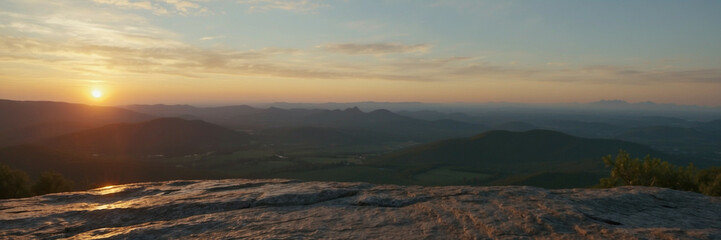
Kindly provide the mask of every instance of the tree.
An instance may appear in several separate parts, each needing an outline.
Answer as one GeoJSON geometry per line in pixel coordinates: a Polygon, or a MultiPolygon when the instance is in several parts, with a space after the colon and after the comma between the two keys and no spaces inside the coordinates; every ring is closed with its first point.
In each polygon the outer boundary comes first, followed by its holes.
{"type": "Polygon", "coordinates": [[[28,190],[28,185],[29,179],[28,175],[24,172],[19,170],[13,169],[5,165],[0,164],[0,199],[12,198],[25,197],[30,196],[30,192],[28,190]]]}
{"type": "Polygon", "coordinates": [[[614,161],[611,157],[611,155],[604,157],[603,160],[607,167],[612,167],[610,177],[601,179],[600,184],[601,187],[611,187],[627,185],[649,186],[670,188],[678,190],[691,191],[699,191],[696,179],[696,168],[691,164],[686,167],[679,167],[672,165],[667,162],[657,158],[653,158],[646,156],[642,162],[639,158],[632,159],[627,152],[620,150],[614,161]]]}
{"type": "Polygon", "coordinates": [[[721,167],[715,167],[699,171],[696,178],[698,183],[700,192],[703,194],[713,196],[721,196],[721,167]]]}
{"type": "Polygon", "coordinates": [[[53,172],[43,172],[40,178],[32,187],[32,192],[37,195],[41,195],[51,193],[72,191],[73,182],[64,178],[61,174],[53,172]]]}

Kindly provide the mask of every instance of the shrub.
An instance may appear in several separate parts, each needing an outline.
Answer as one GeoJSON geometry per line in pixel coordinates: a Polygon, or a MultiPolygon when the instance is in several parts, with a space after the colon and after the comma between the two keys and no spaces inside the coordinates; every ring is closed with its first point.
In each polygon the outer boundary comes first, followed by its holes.
{"type": "Polygon", "coordinates": [[[686,167],[679,167],[657,158],[653,158],[646,156],[643,161],[637,158],[631,158],[627,152],[620,150],[614,160],[611,155],[604,157],[603,160],[607,167],[611,167],[610,177],[600,179],[600,187],[613,187],[626,185],[647,186],[670,188],[678,190],[699,192],[700,193],[713,196],[721,196],[721,167],[716,167],[698,171],[691,163],[686,167]]]}
{"type": "Polygon", "coordinates": [[[24,172],[19,170],[13,169],[5,165],[0,165],[0,199],[13,198],[24,197],[31,196],[27,186],[29,181],[28,175],[24,172]]]}
{"type": "Polygon", "coordinates": [[[713,196],[721,196],[721,167],[713,167],[713,168],[702,170],[698,172],[696,179],[697,179],[699,191],[703,194],[713,196]]]}
{"type": "Polygon", "coordinates": [[[37,195],[60,192],[64,192],[71,191],[72,189],[73,182],[64,178],[61,174],[53,172],[43,172],[40,178],[32,187],[32,192],[37,195]]]}

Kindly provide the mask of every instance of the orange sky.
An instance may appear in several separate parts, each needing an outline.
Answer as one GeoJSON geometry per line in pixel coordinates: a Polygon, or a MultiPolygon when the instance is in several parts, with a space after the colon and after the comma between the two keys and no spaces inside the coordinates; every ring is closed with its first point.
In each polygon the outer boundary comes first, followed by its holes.
{"type": "Polygon", "coordinates": [[[451,102],[483,102],[496,101],[529,103],[586,102],[608,99],[717,106],[721,105],[721,29],[708,22],[721,22],[719,2],[676,3],[663,1],[649,10],[647,4],[625,3],[579,3],[575,1],[556,1],[551,4],[578,10],[569,12],[535,6],[540,3],[520,1],[487,1],[401,2],[264,0],[260,1],[99,1],[11,1],[0,2],[0,98],[23,100],[49,100],[108,105],[143,103],[177,103],[318,102],[390,101],[451,102]],[[91,98],[92,89],[104,91],[102,98],[91,98]],[[629,17],[638,17],[638,21],[622,21],[629,17]],[[587,9],[604,10],[601,15],[587,9]]]}

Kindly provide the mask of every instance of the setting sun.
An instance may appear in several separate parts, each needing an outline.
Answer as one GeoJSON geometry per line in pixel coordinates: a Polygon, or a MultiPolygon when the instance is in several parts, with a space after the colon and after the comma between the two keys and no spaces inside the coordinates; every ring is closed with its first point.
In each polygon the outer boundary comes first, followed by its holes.
{"type": "Polygon", "coordinates": [[[91,96],[96,99],[98,99],[102,97],[103,96],[103,92],[99,90],[96,89],[91,91],[91,96]]]}

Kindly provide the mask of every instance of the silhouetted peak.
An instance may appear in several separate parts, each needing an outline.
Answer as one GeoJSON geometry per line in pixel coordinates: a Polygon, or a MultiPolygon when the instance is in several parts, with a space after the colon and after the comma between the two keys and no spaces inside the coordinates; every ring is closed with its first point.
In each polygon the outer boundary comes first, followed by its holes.
{"type": "Polygon", "coordinates": [[[363,113],[357,106],[353,106],[355,107],[345,109],[344,112],[351,113],[363,113]]]}
{"type": "Polygon", "coordinates": [[[288,110],[275,107],[271,107],[264,111],[267,113],[278,113],[287,112],[288,110]]]}
{"type": "Polygon", "coordinates": [[[388,110],[384,109],[377,109],[379,110],[375,110],[371,112],[370,113],[370,114],[375,115],[395,115],[394,113],[388,110]]]}
{"type": "Polygon", "coordinates": [[[176,117],[165,117],[161,118],[158,118],[145,122],[145,124],[150,124],[154,125],[163,124],[176,124],[197,123],[204,123],[204,121],[200,120],[188,120],[176,117]]]}
{"type": "Polygon", "coordinates": [[[526,131],[538,128],[534,125],[525,122],[513,121],[512,121],[493,126],[492,130],[493,129],[498,130],[519,131],[526,131]]]}
{"type": "Polygon", "coordinates": [[[593,102],[592,104],[603,105],[623,105],[628,104],[628,102],[624,100],[615,99],[613,100],[606,100],[604,99],[597,102],[593,102]]]}

